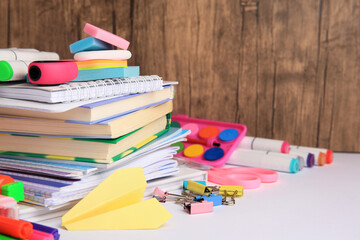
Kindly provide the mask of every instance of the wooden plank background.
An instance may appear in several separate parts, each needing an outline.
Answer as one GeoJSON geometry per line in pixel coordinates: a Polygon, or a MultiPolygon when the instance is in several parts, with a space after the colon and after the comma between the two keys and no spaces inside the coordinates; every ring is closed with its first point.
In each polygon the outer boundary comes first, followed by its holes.
{"type": "Polygon", "coordinates": [[[360,2],[356,0],[339,1],[335,0],[260,0],[256,1],[222,0],[184,0],[180,1],[162,0],[103,0],[0,0],[0,48],[11,47],[32,47],[46,51],[56,51],[64,58],[72,58],[68,45],[86,36],[81,29],[88,22],[127,38],[131,42],[130,49],[133,55],[130,64],[141,65],[141,74],[157,74],[168,80],[179,81],[175,102],[175,112],[201,118],[242,123],[248,125],[248,135],[288,140],[294,144],[325,147],[338,151],[360,152],[360,146],[360,20],[360,2]]]}

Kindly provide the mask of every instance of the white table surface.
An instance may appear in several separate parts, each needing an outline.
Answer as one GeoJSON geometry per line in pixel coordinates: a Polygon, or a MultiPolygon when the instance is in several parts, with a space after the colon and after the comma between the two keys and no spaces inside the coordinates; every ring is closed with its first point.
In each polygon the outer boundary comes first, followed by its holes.
{"type": "Polygon", "coordinates": [[[315,167],[304,170],[296,174],[279,173],[279,179],[277,183],[264,184],[258,189],[245,191],[244,197],[237,199],[236,206],[224,206],[214,207],[214,213],[194,215],[187,214],[180,205],[169,202],[163,205],[174,216],[159,229],[153,230],[82,231],[66,231],[60,227],[61,223],[60,219],[54,219],[46,221],[40,223],[59,228],[62,240],[67,239],[87,240],[96,239],[139,239],[143,240],[158,239],[217,239],[221,238],[232,239],[315,239],[360,239],[360,154],[334,153],[334,164],[321,167],[315,167]]]}

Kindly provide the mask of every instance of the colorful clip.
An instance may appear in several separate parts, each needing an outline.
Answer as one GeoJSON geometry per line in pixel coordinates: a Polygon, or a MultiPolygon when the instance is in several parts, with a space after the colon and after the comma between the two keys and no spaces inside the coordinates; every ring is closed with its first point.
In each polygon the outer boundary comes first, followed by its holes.
{"type": "Polygon", "coordinates": [[[189,202],[184,203],[184,208],[188,213],[192,215],[192,214],[196,214],[207,213],[213,212],[213,202],[202,201],[202,202],[191,203],[189,202]]]}
{"type": "Polygon", "coordinates": [[[160,202],[166,202],[167,196],[167,194],[158,187],[156,187],[153,193],[153,197],[157,199],[160,202]]]}
{"type": "Polygon", "coordinates": [[[223,199],[222,195],[209,194],[211,195],[207,196],[204,195],[202,196],[197,196],[195,197],[195,201],[200,201],[200,202],[204,201],[213,202],[213,206],[217,206],[222,205],[222,197],[223,199]]]}
{"type": "Polygon", "coordinates": [[[224,191],[224,197],[222,201],[222,204],[225,205],[234,205],[235,203],[235,198],[238,192],[236,189],[233,193],[234,194],[230,194],[231,198],[229,199],[231,200],[227,200],[227,197],[229,194],[225,189],[224,191]]]}
{"type": "Polygon", "coordinates": [[[31,223],[22,220],[18,220],[2,216],[0,216],[0,233],[3,234],[18,238],[25,239],[29,239],[33,233],[33,227],[31,223]]]}
{"type": "Polygon", "coordinates": [[[24,195],[24,187],[22,182],[16,182],[12,183],[9,183],[1,186],[1,194],[7,196],[14,198],[17,202],[24,200],[25,196],[24,195]]]}
{"type": "Polygon", "coordinates": [[[187,189],[195,193],[202,195],[208,195],[212,193],[212,189],[208,188],[208,187],[194,181],[190,180],[189,180],[187,185],[187,189]]]}
{"type": "MultiPolygon", "coordinates": [[[[183,189],[187,189],[187,186],[189,181],[187,180],[185,181],[183,181],[183,189]]],[[[193,182],[199,183],[206,186],[206,181],[200,180],[195,181],[193,182]]]]}
{"type": "Polygon", "coordinates": [[[225,185],[221,185],[219,189],[219,194],[224,196],[225,195],[230,196],[228,195],[233,195],[236,191],[235,197],[242,197],[243,195],[243,186],[239,186],[225,185]]]}

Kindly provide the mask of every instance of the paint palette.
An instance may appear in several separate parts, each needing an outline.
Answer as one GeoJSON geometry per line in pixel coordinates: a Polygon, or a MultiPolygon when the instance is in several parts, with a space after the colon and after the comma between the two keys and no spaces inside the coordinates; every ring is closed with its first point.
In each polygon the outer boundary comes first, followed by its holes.
{"type": "Polygon", "coordinates": [[[224,165],[241,140],[242,140],[246,133],[247,129],[245,125],[239,124],[216,121],[193,118],[190,118],[185,115],[176,115],[172,117],[172,126],[190,130],[191,132],[187,137],[187,142],[177,143],[176,145],[180,147],[177,157],[182,157],[203,164],[210,165],[216,167],[220,167],[224,165]]]}

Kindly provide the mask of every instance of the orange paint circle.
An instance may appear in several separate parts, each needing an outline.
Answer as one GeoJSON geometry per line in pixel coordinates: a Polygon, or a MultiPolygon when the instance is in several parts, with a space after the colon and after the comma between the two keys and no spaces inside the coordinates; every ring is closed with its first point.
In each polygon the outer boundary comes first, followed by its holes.
{"type": "Polygon", "coordinates": [[[209,126],[202,128],[199,132],[199,137],[204,138],[202,139],[207,139],[212,138],[217,136],[219,132],[218,128],[214,126],[209,126]]]}
{"type": "Polygon", "coordinates": [[[204,151],[204,149],[202,145],[198,144],[194,144],[189,146],[184,150],[183,154],[187,157],[191,157],[190,158],[201,156],[204,151]]]}

